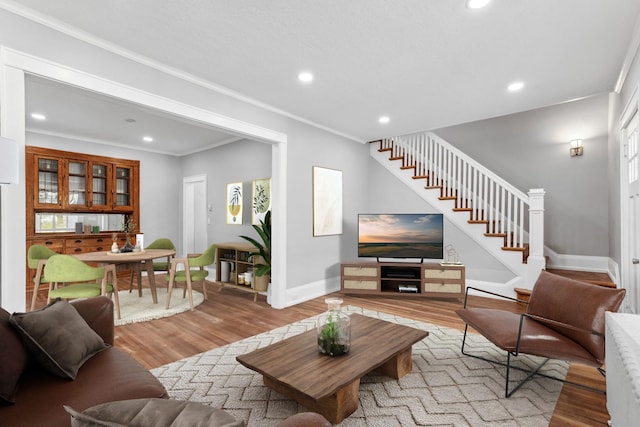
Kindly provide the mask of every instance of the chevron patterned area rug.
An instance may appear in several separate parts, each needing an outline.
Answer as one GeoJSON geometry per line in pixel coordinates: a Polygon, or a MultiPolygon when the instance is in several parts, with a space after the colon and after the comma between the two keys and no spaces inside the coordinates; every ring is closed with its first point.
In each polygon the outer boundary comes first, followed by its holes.
{"type": "MultiPolygon", "coordinates": [[[[346,427],[467,426],[547,426],[553,412],[562,384],[549,379],[538,377],[528,382],[509,399],[504,398],[504,367],[461,355],[460,350],[462,332],[452,329],[361,308],[350,306],[345,309],[346,313],[357,313],[429,331],[429,336],[413,346],[413,371],[398,381],[372,373],[362,378],[359,393],[360,404],[358,410],[338,425],[346,427]]],[[[279,328],[154,369],[152,373],[164,384],[172,398],[199,402],[223,409],[245,422],[247,426],[271,427],[291,415],[307,410],[302,406],[265,387],[261,375],[242,366],[234,359],[238,356],[315,327],[315,316],[307,319],[279,328]]],[[[493,345],[477,334],[470,334],[469,349],[497,359],[507,359],[493,345]]],[[[540,371],[563,379],[569,366],[565,362],[551,361],[540,371]]],[[[524,377],[524,373],[512,370],[511,378],[515,381],[524,377]]],[[[520,356],[519,360],[533,366],[538,361],[520,356]]]]}

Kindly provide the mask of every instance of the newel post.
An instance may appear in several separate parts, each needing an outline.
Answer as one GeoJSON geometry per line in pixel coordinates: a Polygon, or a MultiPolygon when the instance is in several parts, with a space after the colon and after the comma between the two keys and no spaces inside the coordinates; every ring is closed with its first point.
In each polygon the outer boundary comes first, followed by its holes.
{"type": "Polygon", "coordinates": [[[545,268],[544,245],[544,197],[545,191],[542,189],[532,189],[528,191],[529,201],[529,255],[527,263],[533,267],[538,271],[545,268]]]}

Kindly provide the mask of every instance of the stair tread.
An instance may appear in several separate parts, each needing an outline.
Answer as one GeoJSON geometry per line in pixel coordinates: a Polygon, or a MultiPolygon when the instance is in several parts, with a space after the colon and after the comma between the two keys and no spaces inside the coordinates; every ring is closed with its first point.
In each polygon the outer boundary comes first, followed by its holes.
{"type": "Polygon", "coordinates": [[[390,152],[389,160],[403,160],[399,170],[413,169],[412,180],[421,179],[427,179],[424,189],[429,190],[433,189],[440,190],[438,200],[445,201],[450,200],[455,201],[454,206],[451,208],[453,212],[469,212],[468,224],[483,224],[487,227],[483,236],[503,238],[503,243],[502,250],[509,251],[522,252],[522,262],[526,265],[529,254],[529,246],[526,242],[519,246],[506,246],[518,240],[513,231],[496,233],[488,231],[499,229],[503,227],[502,221],[498,220],[478,219],[487,216],[481,206],[473,207],[474,204],[477,204],[477,200],[471,200],[465,192],[459,192],[455,183],[441,177],[433,179],[433,171],[429,170],[428,163],[423,162],[414,157],[410,153],[410,149],[404,148],[402,144],[398,146],[390,139],[371,141],[369,142],[379,142],[381,147],[383,144],[389,146],[382,148],[378,148],[378,152],[390,152]],[[427,172],[423,175],[417,175],[418,172],[427,172]],[[461,207],[459,206],[468,206],[471,205],[472,207],[461,207]],[[400,155],[393,155],[397,153],[403,153],[400,155]],[[440,185],[433,185],[438,182],[440,185]]]}

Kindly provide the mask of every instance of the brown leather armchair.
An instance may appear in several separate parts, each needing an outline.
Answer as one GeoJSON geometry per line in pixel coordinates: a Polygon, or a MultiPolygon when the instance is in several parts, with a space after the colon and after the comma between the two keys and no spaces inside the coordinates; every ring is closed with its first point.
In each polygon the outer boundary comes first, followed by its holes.
{"type": "MultiPolygon", "coordinates": [[[[462,354],[495,363],[504,363],[487,359],[478,355],[465,352],[465,344],[469,325],[498,347],[507,352],[505,396],[509,397],[535,374],[587,388],[592,388],[537,372],[550,359],[558,359],[593,366],[603,373],[604,355],[605,311],[617,311],[623,301],[626,290],[620,289],[608,288],[581,282],[549,273],[543,270],[534,286],[524,314],[518,314],[500,309],[474,308],[467,307],[467,298],[470,289],[486,292],[472,287],[467,288],[464,307],[456,312],[466,323],[462,347],[462,354]],[[523,369],[512,365],[512,359],[521,354],[526,354],[544,357],[544,361],[510,391],[509,386],[509,369],[523,369]]],[[[493,295],[517,301],[513,298],[487,292],[493,295]]]]}

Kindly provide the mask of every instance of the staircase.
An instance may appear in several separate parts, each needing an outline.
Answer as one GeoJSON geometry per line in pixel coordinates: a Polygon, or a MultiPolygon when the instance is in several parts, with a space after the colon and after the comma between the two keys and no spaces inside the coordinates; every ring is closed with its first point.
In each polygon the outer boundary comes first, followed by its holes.
{"type": "Polygon", "coordinates": [[[543,220],[544,200],[544,190],[534,188],[526,195],[433,133],[422,132],[374,141],[370,143],[371,156],[411,188],[429,204],[442,212],[449,221],[453,223],[515,274],[515,279],[501,286],[487,290],[498,291],[518,287],[531,288],[545,264],[543,249],[544,224],[543,220]]]}

